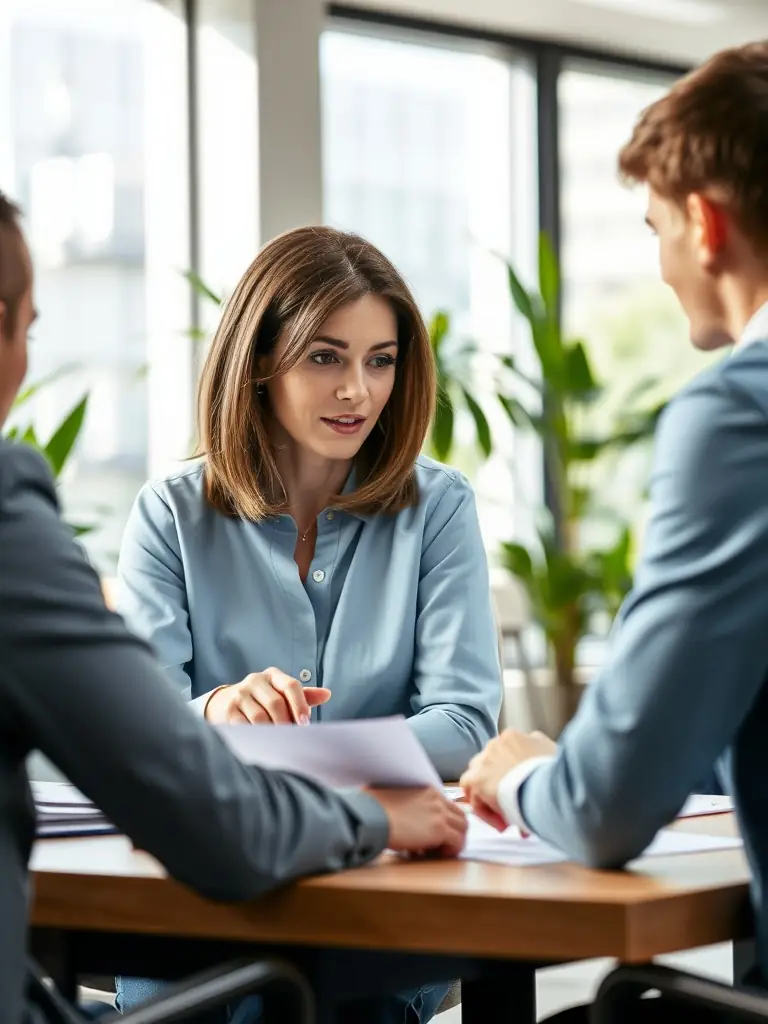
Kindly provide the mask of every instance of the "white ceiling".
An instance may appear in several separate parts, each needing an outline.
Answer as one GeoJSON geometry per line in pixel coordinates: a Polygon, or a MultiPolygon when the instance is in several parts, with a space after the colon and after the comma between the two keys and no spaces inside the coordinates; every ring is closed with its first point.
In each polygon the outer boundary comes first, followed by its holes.
{"type": "Polygon", "coordinates": [[[578,45],[685,64],[698,62],[722,47],[768,37],[768,0],[351,0],[354,5],[396,14],[479,27],[518,35],[553,39],[578,45]]]}

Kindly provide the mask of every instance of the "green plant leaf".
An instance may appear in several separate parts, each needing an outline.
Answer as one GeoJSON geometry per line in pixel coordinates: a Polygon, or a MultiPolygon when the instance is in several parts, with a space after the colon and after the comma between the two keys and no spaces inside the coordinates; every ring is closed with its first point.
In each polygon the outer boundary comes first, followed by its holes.
{"type": "Polygon", "coordinates": [[[42,450],[38,440],[34,426],[30,424],[23,433],[20,438],[21,442],[28,444],[38,450],[42,450]]]}
{"type": "Polygon", "coordinates": [[[461,390],[468,409],[474,421],[478,445],[486,458],[490,456],[493,448],[493,444],[490,427],[484,412],[478,403],[466,388],[462,386],[461,390]]]}
{"type": "Polygon", "coordinates": [[[563,341],[558,322],[544,314],[535,316],[531,322],[532,338],[534,346],[541,368],[545,389],[550,398],[563,395],[564,373],[564,350],[563,341]]]}
{"type": "Polygon", "coordinates": [[[548,546],[545,552],[546,558],[549,604],[550,608],[559,610],[578,605],[583,598],[594,590],[595,584],[594,578],[581,563],[581,558],[548,546]]]}
{"type": "Polygon", "coordinates": [[[564,348],[564,357],[566,389],[569,396],[574,396],[584,402],[591,402],[600,397],[602,390],[595,379],[584,344],[579,340],[564,348]]]}
{"type": "Polygon", "coordinates": [[[88,403],[88,395],[85,395],[73,408],[56,430],[43,449],[56,477],[60,474],[76,443],[83,425],[88,403]]]}
{"type": "Polygon", "coordinates": [[[182,271],[182,275],[189,283],[197,294],[209,300],[218,306],[222,304],[222,298],[215,293],[199,276],[195,271],[188,269],[182,271]]]}
{"type": "Polygon", "coordinates": [[[443,342],[449,332],[450,326],[450,319],[448,314],[444,311],[437,311],[433,316],[428,327],[428,331],[433,354],[437,357],[443,342]]]}
{"type": "Polygon", "coordinates": [[[528,586],[532,583],[534,576],[533,560],[529,551],[522,545],[518,543],[507,542],[502,545],[502,559],[506,568],[528,586]]]}
{"type": "Polygon", "coordinates": [[[510,292],[514,303],[517,309],[526,320],[533,326],[537,319],[532,298],[525,288],[524,288],[512,266],[504,260],[507,269],[508,281],[510,292]]]}
{"type": "Polygon", "coordinates": [[[604,551],[590,552],[586,557],[594,576],[599,582],[599,593],[604,607],[615,613],[619,605],[631,588],[632,580],[631,560],[632,546],[632,534],[631,527],[624,523],[614,546],[604,551]]]}
{"type": "Polygon", "coordinates": [[[546,232],[541,232],[539,238],[538,260],[539,264],[539,287],[544,306],[550,318],[557,319],[559,312],[558,308],[560,284],[560,278],[557,258],[551,242],[546,232]]]}
{"type": "Polygon", "coordinates": [[[519,400],[503,394],[499,393],[497,397],[501,405],[514,427],[532,428],[538,432],[540,429],[541,421],[539,417],[534,417],[519,400]]]}
{"type": "Polygon", "coordinates": [[[93,525],[86,525],[69,523],[68,524],[73,531],[75,537],[82,537],[92,532],[97,528],[93,525]]]}
{"type": "Polygon", "coordinates": [[[436,457],[439,461],[447,461],[453,445],[454,415],[453,402],[447,390],[439,390],[435,413],[430,435],[431,445],[436,457]]]}
{"type": "Polygon", "coordinates": [[[569,508],[570,516],[573,520],[581,520],[592,507],[594,495],[589,487],[571,486],[568,491],[570,510],[569,508]]]}

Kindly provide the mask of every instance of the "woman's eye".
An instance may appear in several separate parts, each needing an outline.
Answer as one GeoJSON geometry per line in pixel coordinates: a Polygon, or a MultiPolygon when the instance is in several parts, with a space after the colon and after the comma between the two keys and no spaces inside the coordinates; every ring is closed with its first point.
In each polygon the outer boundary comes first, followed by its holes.
{"type": "Polygon", "coordinates": [[[317,365],[329,365],[337,361],[335,353],[328,351],[317,351],[319,352],[312,353],[309,358],[313,362],[317,365]]]}
{"type": "Polygon", "coordinates": [[[372,361],[375,368],[383,369],[395,364],[395,358],[390,355],[377,355],[372,361]]]}

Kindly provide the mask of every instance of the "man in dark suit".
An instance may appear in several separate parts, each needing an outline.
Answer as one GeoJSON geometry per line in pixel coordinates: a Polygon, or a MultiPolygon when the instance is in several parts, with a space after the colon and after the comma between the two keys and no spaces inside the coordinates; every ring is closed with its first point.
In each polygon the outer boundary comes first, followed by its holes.
{"type": "MultiPolygon", "coordinates": [[[[693,344],[704,350],[735,343],[734,353],[696,378],[672,400],[659,426],[651,488],[652,515],[633,587],[616,622],[607,665],[587,690],[578,713],[556,746],[543,736],[506,732],[474,760],[462,781],[476,809],[495,821],[515,822],[577,859],[598,867],[618,867],[640,854],[661,827],[674,818],[694,785],[718,759],[723,787],[733,795],[754,881],[753,893],[757,924],[758,982],[768,984],[768,571],[768,43],[762,42],[720,53],[676,84],[669,94],[644,111],[619,160],[624,178],[649,186],[648,223],[659,239],[662,276],[676,293],[690,321],[693,344]]],[[[660,1020],[665,1007],[646,1000],[642,1012],[660,1020]]]]}
{"type": "MultiPolygon", "coordinates": [[[[439,850],[453,856],[464,846],[465,815],[435,790],[337,793],[297,776],[245,766],[232,756],[212,728],[192,715],[170,686],[165,686],[148,648],[126,631],[121,619],[105,608],[98,579],[59,516],[53,481],[42,459],[29,448],[0,440],[0,1014],[3,1024],[18,1024],[28,1018],[24,997],[27,902],[27,864],[35,827],[24,761],[31,750],[40,749],[140,847],[157,856],[174,877],[215,900],[247,900],[301,875],[362,865],[388,846],[405,851],[439,850]]],[[[27,331],[34,319],[32,266],[13,205],[0,193],[0,425],[6,417],[27,369],[27,331]]],[[[368,1020],[392,1020],[382,1003],[368,1020]]]]}

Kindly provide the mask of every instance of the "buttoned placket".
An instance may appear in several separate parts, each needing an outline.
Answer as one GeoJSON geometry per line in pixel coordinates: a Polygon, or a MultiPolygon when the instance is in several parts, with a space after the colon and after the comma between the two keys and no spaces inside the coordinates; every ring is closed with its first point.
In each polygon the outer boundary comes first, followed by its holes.
{"type": "MultiPolygon", "coordinates": [[[[278,516],[274,521],[274,538],[273,567],[287,601],[292,622],[292,664],[283,669],[305,685],[322,686],[322,661],[331,612],[331,583],[335,561],[337,556],[342,515],[332,510],[327,510],[318,517],[315,551],[306,581],[302,584],[294,558],[295,547],[298,536],[295,521],[289,516],[278,516]]],[[[323,711],[317,707],[312,713],[313,719],[319,720],[323,711]]]]}

